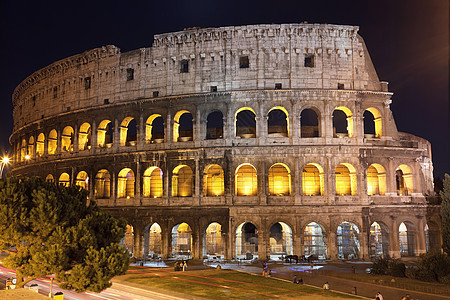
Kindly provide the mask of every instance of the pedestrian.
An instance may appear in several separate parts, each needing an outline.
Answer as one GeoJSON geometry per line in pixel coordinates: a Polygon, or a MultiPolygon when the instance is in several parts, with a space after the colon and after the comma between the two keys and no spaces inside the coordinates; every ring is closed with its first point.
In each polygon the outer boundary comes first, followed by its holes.
{"type": "Polygon", "coordinates": [[[303,284],[303,280],[301,276],[300,279],[296,282],[299,284],[303,284]]]}
{"type": "Polygon", "coordinates": [[[375,296],[377,297],[374,299],[379,300],[383,300],[383,297],[381,293],[379,292],[377,292],[375,296]]]}
{"type": "Polygon", "coordinates": [[[295,274],[293,278],[293,283],[298,284],[297,278],[295,274]]]}
{"type": "Polygon", "coordinates": [[[325,282],[323,286],[324,291],[325,290],[329,290],[330,288],[329,287],[329,283],[327,282],[325,282]]]}
{"type": "Polygon", "coordinates": [[[187,264],[185,260],[183,263],[183,271],[186,271],[187,269],[187,264]]]}
{"type": "Polygon", "coordinates": [[[270,269],[268,272],[268,277],[272,277],[271,276],[272,271],[270,269]]]}

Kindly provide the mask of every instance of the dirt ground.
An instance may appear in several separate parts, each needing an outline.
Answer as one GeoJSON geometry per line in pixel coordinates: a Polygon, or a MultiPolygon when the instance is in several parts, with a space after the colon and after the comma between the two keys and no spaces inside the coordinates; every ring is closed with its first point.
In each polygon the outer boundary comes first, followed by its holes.
{"type": "Polygon", "coordinates": [[[42,300],[46,299],[48,300],[49,298],[43,295],[37,293],[33,291],[26,289],[15,289],[13,290],[0,290],[0,299],[5,300],[18,300],[16,299],[25,300],[42,300]]]}

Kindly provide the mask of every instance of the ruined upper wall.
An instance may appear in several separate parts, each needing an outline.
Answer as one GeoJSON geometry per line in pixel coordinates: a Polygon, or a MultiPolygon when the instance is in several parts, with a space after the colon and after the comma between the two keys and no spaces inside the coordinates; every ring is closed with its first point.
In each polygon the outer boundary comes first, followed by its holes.
{"type": "Polygon", "coordinates": [[[153,46],[123,53],[115,46],[107,46],[91,50],[56,62],[34,73],[22,82],[15,90],[13,96],[15,130],[28,123],[47,117],[69,111],[112,103],[164,96],[209,92],[214,90],[223,91],[265,89],[274,89],[276,85],[284,89],[312,89],[347,90],[387,92],[386,84],[380,83],[363,41],[359,35],[357,26],[348,26],[321,24],[282,24],[274,25],[235,26],[216,28],[192,29],[171,33],[155,35],[153,46]],[[242,57],[248,57],[248,68],[242,68],[241,61],[242,57]],[[305,57],[312,57],[312,66],[305,66],[305,57]],[[181,72],[181,65],[187,63],[187,72],[181,72]]]}

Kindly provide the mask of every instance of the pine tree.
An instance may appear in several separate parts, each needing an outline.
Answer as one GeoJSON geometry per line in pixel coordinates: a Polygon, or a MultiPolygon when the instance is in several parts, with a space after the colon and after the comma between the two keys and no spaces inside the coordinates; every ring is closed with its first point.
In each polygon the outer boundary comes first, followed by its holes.
{"type": "Polygon", "coordinates": [[[446,174],[445,173],[445,177],[443,181],[443,189],[440,193],[442,200],[440,213],[442,222],[442,229],[443,245],[442,245],[444,252],[450,255],[450,175],[446,174]]]}
{"type": "Polygon", "coordinates": [[[52,274],[56,274],[56,280],[60,282],[60,286],[67,288],[72,288],[79,292],[87,290],[98,292],[110,286],[110,280],[113,276],[125,273],[128,267],[128,252],[119,244],[124,235],[126,225],[125,221],[115,219],[106,212],[99,209],[95,202],[87,200],[87,191],[76,186],[64,187],[51,182],[45,182],[38,178],[10,178],[0,181],[0,250],[10,254],[3,262],[5,266],[16,271],[18,287],[22,287],[31,280],[52,274]]]}

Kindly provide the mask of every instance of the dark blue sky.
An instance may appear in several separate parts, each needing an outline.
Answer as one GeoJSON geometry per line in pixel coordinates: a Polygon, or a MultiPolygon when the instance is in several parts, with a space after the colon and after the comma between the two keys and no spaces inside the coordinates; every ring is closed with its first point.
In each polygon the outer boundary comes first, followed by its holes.
{"type": "Polygon", "coordinates": [[[301,22],[360,25],[360,33],[364,39],[380,79],[389,82],[389,90],[394,92],[392,108],[398,129],[428,139],[432,144],[435,175],[442,177],[444,172],[450,173],[449,128],[449,4],[449,0],[434,0],[320,1],[284,0],[234,1],[201,0],[181,1],[45,1],[1,0],[0,5],[0,53],[2,60],[0,91],[2,107],[0,111],[0,153],[9,150],[8,138],[12,131],[12,111],[11,96],[15,86],[36,70],[50,64],[55,61],[102,45],[113,44],[125,51],[151,46],[154,34],[181,30],[187,27],[210,27],[270,23],[297,23],[301,22]]]}

